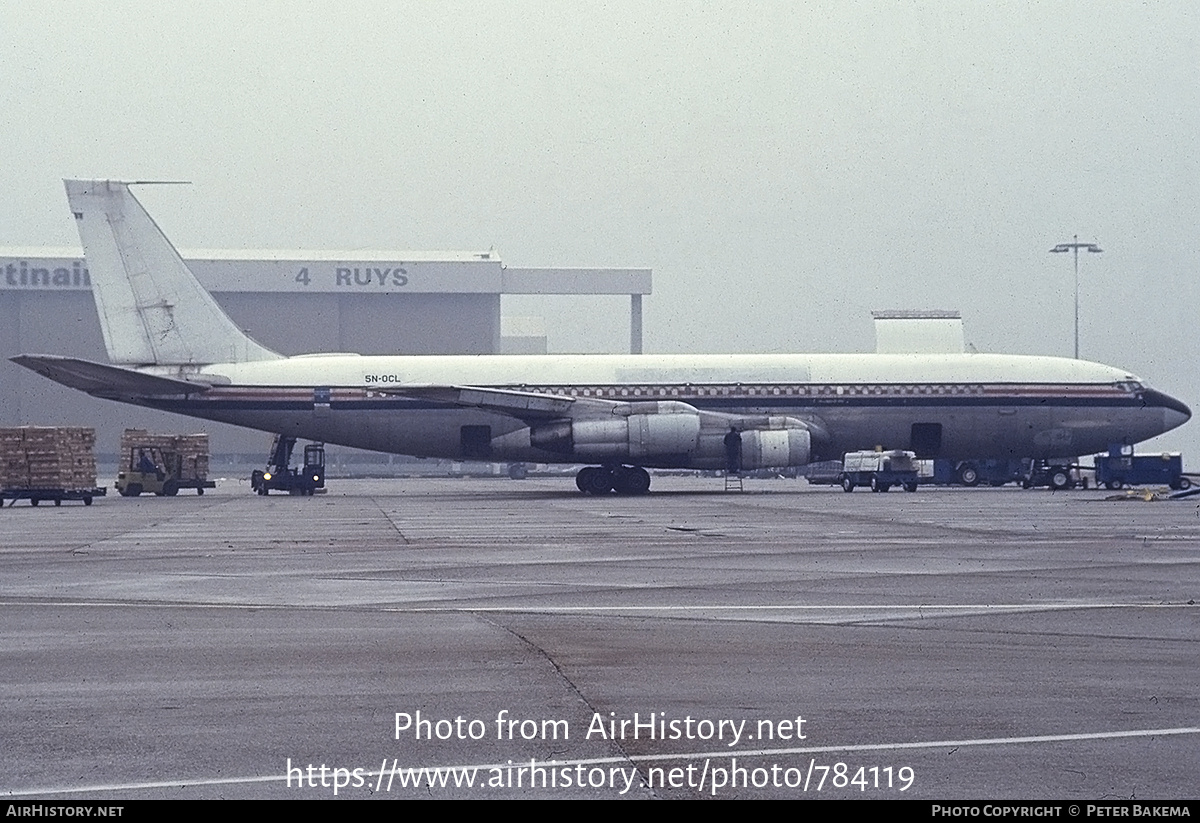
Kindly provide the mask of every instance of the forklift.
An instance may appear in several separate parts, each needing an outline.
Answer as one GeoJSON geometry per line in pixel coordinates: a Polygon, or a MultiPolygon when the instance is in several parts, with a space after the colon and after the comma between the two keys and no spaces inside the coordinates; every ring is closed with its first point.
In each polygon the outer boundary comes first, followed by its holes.
{"type": "Polygon", "coordinates": [[[325,451],[322,443],[312,443],[304,447],[304,464],[300,470],[290,466],[292,455],[296,442],[296,437],[276,435],[268,459],[266,470],[254,470],[251,477],[251,489],[261,496],[268,495],[271,490],[285,491],[293,495],[313,495],[317,489],[325,489],[325,451]]]}
{"type": "Polygon", "coordinates": [[[199,495],[203,495],[205,489],[215,488],[215,481],[204,479],[183,479],[184,458],[180,453],[150,445],[136,445],[130,449],[126,470],[118,472],[115,487],[121,496],[136,497],[144,492],[167,497],[176,496],[181,488],[195,489],[199,495]]]}

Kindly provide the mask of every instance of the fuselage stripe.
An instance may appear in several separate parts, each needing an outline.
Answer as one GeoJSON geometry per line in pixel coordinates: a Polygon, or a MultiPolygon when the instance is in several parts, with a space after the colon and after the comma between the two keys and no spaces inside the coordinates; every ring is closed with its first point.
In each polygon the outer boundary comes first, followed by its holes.
{"type": "MultiPolygon", "coordinates": [[[[807,384],[554,385],[512,385],[480,387],[560,396],[622,401],[669,399],[685,401],[703,409],[861,407],[945,407],[1092,406],[1133,407],[1147,404],[1140,391],[1112,384],[915,384],[807,384]]],[[[215,386],[203,394],[182,399],[148,398],[146,402],[167,409],[300,410],[320,404],[343,410],[404,409],[450,409],[462,407],[450,402],[404,396],[402,387],[389,391],[361,387],[215,386]]]]}

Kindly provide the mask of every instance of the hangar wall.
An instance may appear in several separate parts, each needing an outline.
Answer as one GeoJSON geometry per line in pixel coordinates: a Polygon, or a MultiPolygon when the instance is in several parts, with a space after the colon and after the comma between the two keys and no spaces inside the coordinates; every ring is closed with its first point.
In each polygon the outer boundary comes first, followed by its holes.
{"type": "MultiPolygon", "coordinates": [[[[438,278],[428,289],[444,286],[456,292],[408,291],[360,286],[349,276],[350,285],[334,291],[315,282],[317,266],[327,266],[334,287],[338,268],[354,270],[354,266],[335,266],[322,259],[306,261],[297,252],[285,256],[293,259],[248,259],[245,253],[215,260],[215,252],[196,259],[185,254],[194,272],[234,322],[263,344],[286,355],[335,350],[365,354],[488,354],[500,352],[500,261],[436,260],[438,278]],[[308,262],[309,284],[297,281],[295,272],[308,262]]],[[[122,429],[129,427],[176,432],[209,431],[214,453],[266,456],[271,435],[93,398],[45,379],[10,362],[9,358],[22,353],[62,354],[104,362],[108,361],[87,271],[80,256],[53,249],[0,250],[0,425],[77,425],[97,428],[97,455],[116,454],[122,429]]],[[[358,266],[382,271],[399,266],[358,266]]],[[[420,273],[423,267],[409,263],[406,270],[420,273]]]]}
{"type": "Polygon", "coordinates": [[[364,354],[487,354],[499,352],[500,328],[500,295],[442,295],[436,294],[392,295],[352,295],[243,293],[232,294],[215,292],[214,297],[236,324],[259,342],[286,355],[336,351],[364,354]]]}
{"type": "MultiPolygon", "coordinates": [[[[259,342],[286,355],[338,351],[366,354],[490,354],[502,352],[501,294],[632,294],[637,301],[651,290],[648,269],[506,269],[493,253],[270,251],[180,251],[190,268],[230,317],[259,342]]],[[[97,429],[97,455],[116,455],[121,432],[127,426],[167,432],[209,432],[214,454],[242,454],[265,460],[272,436],[268,434],[97,399],[52,382],[10,362],[9,358],[23,353],[64,355],[108,362],[91,290],[89,274],[79,249],[0,248],[0,425],[87,425],[97,429]]],[[[640,323],[635,349],[640,351],[640,323]]],[[[330,447],[331,458],[342,449],[330,447]]]]}
{"type": "MultiPolygon", "coordinates": [[[[93,398],[55,383],[12,363],[9,358],[22,353],[60,354],[105,362],[107,357],[91,291],[19,292],[0,289],[0,425],[77,425],[97,428],[97,454],[116,454],[122,429],[132,427],[175,432],[209,431],[215,452],[266,455],[271,435],[93,398]]],[[[265,345],[287,355],[323,351],[347,351],[368,354],[412,354],[493,353],[499,349],[499,295],[423,295],[357,296],[217,293],[213,296],[234,321],[265,345]]]]}

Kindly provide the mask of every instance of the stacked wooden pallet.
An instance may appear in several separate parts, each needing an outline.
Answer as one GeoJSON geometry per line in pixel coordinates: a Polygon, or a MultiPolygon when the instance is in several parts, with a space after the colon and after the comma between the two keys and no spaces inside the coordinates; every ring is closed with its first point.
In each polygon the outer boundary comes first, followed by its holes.
{"type": "Polygon", "coordinates": [[[93,428],[73,427],[28,427],[0,428],[0,489],[49,489],[72,490],[92,489],[96,486],[95,433],[93,428]]]}

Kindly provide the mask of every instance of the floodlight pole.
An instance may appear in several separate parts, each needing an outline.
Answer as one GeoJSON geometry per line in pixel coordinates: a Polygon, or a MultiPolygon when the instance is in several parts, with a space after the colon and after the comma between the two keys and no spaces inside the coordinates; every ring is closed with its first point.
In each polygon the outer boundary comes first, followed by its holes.
{"type": "Polygon", "coordinates": [[[1074,358],[1079,360],[1079,251],[1081,247],[1091,253],[1099,253],[1103,251],[1096,243],[1079,243],[1078,235],[1074,235],[1072,243],[1061,243],[1050,249],[1050,253],[1064,253],[1072,250],[1074,258],[1074,358]]]}

